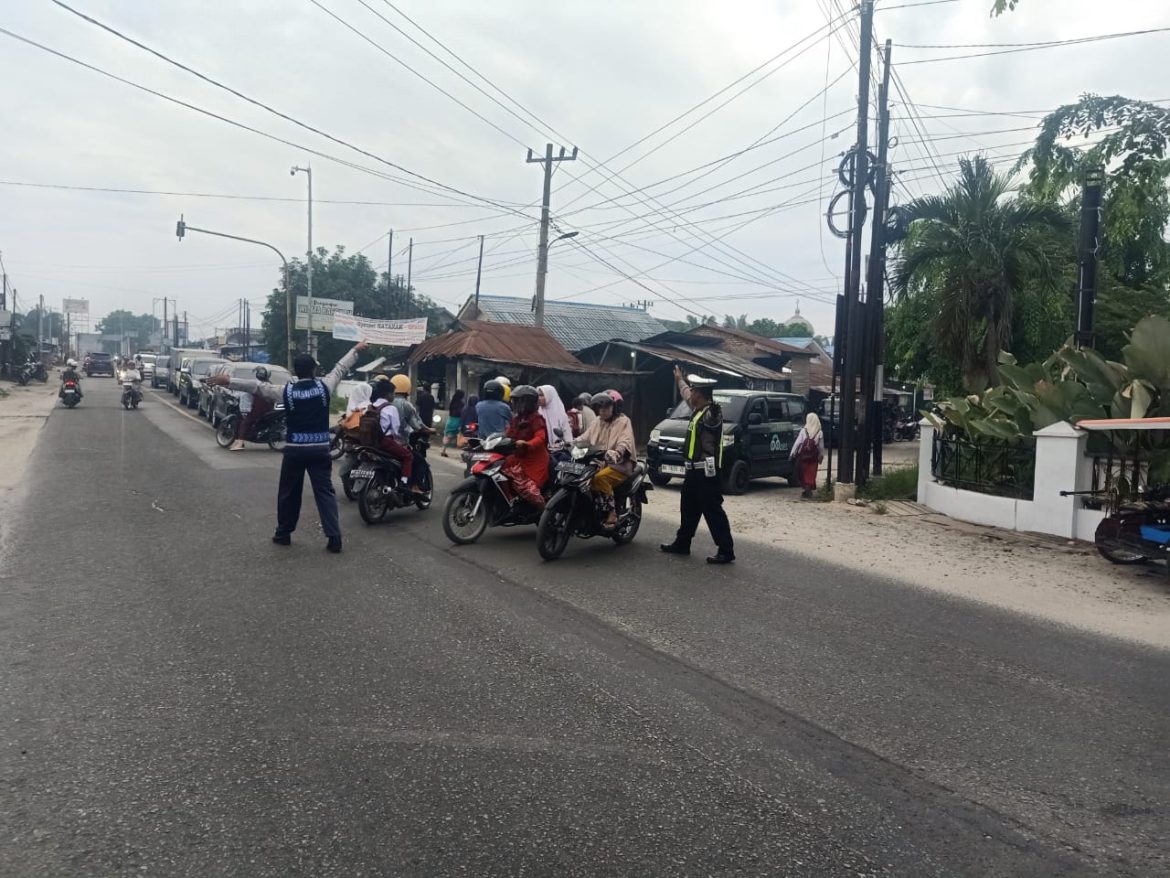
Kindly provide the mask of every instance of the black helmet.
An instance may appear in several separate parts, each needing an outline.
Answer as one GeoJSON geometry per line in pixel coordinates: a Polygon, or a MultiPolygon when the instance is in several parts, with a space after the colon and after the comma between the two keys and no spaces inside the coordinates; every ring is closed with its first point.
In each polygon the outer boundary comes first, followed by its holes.
{"type": "Polygon", "coordinates": [[[512,389],[511,394],[511,403],[518,413],[526,414],[536,410],[538,403],[539,392],[534,386],[528,385],[520,385],[512,389]]]}
{"type": "Polygon", "coordinates": [[[591,406],[592,402],[592,395],[587,392],[583,392],[574,399],[574,404],[579,408],[583,408],[591,406]]]}
{"type": "Polygon", "coordinates": [[[484,385],[483,392],[483,398],[489,400],[503,400],[505,388],[503,384],[496,380],[490,380],[484,385]]]}
{"type": "Polygon", "coordinates": [[[270,375],[269,370],[264,366],[257,366],[254,371],[255,376],[258,381],[263,382],[269,381],[270,375]]]}
{"type": "Polygon", "coordinates": [[[615,406],[615,401],[609,393],[605,392],[601,392],[592,396],[590,400],[590,404],[595,410],[604,406],[615,406]]]}

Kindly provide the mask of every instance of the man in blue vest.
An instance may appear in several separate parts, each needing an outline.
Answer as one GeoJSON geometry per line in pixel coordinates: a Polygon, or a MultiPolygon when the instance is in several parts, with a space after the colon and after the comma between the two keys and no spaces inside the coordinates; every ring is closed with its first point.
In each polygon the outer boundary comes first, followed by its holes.
{"type": "Polygon", "coordinates": [[[734,546],[729,522],[723,507],[720,466],[722,458],[722,415],[720,406],[712,400],[714,381],[695,380],[688,384],[677,364],[674,372],[681,396],[692,410],[684,445],[686,471],[680,499],[681,521],[674,542],[660,546],[662,552],[689,556],[691,542],[695,535],[700,519],[705,519],[718,551],[706,559],[709,564],[729,564],[735,561],[734,546]]]}
{"type": "Polygon", "coordinates": [[[327,539],[327,549],[334,553],[341,553],[342,542],[336,496],[332,482],[329,419],[330,399],[340,382],[357,361],[359,352],[368,346],[361,342],[344,355],[325,378],[315,378],[318,364],[309,354],[298,354],[294,359],[294,372],[298,380],[281,387],[251,379],[231,379],[225,374],[210,376],[208,383],[224,385],[247,393],[260,394],[274,403],[282,403],[285,407],[287,442],[284,452],[279,482],[277,508],[277,526],[272,541],[279,545],[288,546],[299,519],[305,474],[309,476],[322,527],[327,539]]]}

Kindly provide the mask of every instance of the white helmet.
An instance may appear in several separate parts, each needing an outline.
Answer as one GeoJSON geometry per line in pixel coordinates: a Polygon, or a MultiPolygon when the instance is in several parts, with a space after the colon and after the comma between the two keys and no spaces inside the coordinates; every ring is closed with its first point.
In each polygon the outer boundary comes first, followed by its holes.
{"type": "Polygon", "coordinates": [[[77,364],[76,359],[70,358],[66,360],[66,365],[71,368],[76,368],[77,364]]]}

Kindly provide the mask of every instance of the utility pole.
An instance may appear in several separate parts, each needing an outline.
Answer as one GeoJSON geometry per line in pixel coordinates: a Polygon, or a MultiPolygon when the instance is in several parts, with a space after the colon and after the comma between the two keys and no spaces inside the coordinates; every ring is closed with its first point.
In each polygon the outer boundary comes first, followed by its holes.
{"type": "Polygon", "coordinates": [[[479,313],[479,301],[481,281],[484,243],[484,235],[479,235],[479,253],[477,267],[477,271],[475,291],[475,305],[476,319],[478,319],[479,313]]]}
{"type": "Polygon", "coordinates": [[[413,238],[409,238],[408,255],[408,268],[405,293],[406,299],[408,305],[411,295],[412,289],[412,270],[413,248],[413,238]]]}
{"type": "Polygon", "coordinates": [[[886,253],[885,217],[888,210],[889,192],[888,144],[890,123],[888,100],[891,69],[892,42],[887,40],[884,47],[883,76],[878,99],[878,130],[874,171],[874,205],[864,311],[861,383],[862,397],[860,441],[855,479],[858,484],[864,484],[870,476],[870,457],[872,451],[875,473],[880,474],[883,425],[883,319],[886,253]]]}
{"type": "Polygon", "coordinates": [[[306,174],[308,183],[308,245],[306,266],[307,298],[308,311],[307,318],[307,351],[310,355],[315,357],[316,344],[315,342],[312,299],[313,245],[312,200],[312,173],[311,164],[305,167],[293,166],[290,170],[290,176],[302,171],[306,174]]]}
{"type": "Polygon", "coordinates": [[[43,294],[39,296],[38,315],[37,351],[38,360],[41,357],[43,344],[43,325],[44,303],[44,299],[43,294]]]}
{"type": "Polygon", "coordinates": [[[849,270],[846,277],[845,304],[846,327],[842,337],[846,340],[843,355],[843,381],[841,390],[839,482],[847,484],[855,482],[855,456],[857,444],[855,403],[862,351],[863,314],[860,299],[860,284],[862,264],[862,241],[867,211],[865,191],[869,180],[868,125],[874,0],[861,0],[860,11],[861,19],[857,130],[850,202],[850,233],[848,247],[849,270]]]}
{"type": "Polygon", "coordinates": [[[189,328],[188,319],[186,310],[183,311],[183,338],[186,344],[190,345],[189,328]]]}
{"type": "Polygon", "coordinates": [[[165,339],[168,331],[168,301],[166,297],[163,297],[164,307],[164,315],[162,325],[162,338],[165,339]]]}
{"type": "Polygon", "coordinates": [[[553,143],[547,143],[544,158],[535,158],[530,148],[525,163],[539,163],[543,165],[544,175],[540,233],[534,309],[535,313],[534,325],[540,329],[544,324],[544,311],[545,289],[548,261],[548,237],[550,218],[551,183],[554,163],[577,160],[578,148],[574,146],[571,154],[567,155],[564,147],[560,148],[559,156],[553,157],[553,143]]]}
{"type": "Polygon", "coordinates": [[[1101,218],[1104,171],[1103,166],[1087,169],[1083,186],[1081,211],[1078,289],[1078,320],[1075,340],[1078,348],[1094,346],[1094,314],[1097,285],[1100,222],[1101,218]]]}
{"type": "Polygon", "coordinates": [[[393,306],[393,276],[392,272],[393,250],[393,240],[394,232],[391,228],[389,231],[388,254],[387,275],[387,294],[388,316],[394,317],[393,306]]]}

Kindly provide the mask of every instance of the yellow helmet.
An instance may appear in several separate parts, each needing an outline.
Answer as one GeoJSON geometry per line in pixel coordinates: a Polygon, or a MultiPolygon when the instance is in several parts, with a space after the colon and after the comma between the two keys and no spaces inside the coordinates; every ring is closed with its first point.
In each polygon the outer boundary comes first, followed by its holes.
{"type": "Polygon", "coordinates": [[[395,392],[399,394],[409,394],[412,389],[412,383],[408,376],[403,374],[398,374],[393,376],[390,380],[395,389],[395,392]]]}
{"type": "Polygon", "coordinates": [[[501,375],[494,379],[493,380],[501,384],[503,388],[503,402],[510,402],[511,398],[511,382],[509,378],[501,375]]]}

